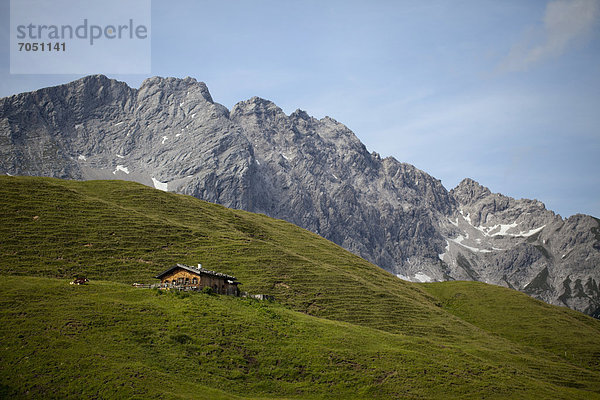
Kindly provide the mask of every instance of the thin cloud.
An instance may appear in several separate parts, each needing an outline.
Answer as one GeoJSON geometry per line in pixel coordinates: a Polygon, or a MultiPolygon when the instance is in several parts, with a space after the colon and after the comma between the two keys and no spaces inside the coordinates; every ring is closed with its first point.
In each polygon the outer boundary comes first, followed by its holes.
{"type": "Polygon", "coordinates": [[[523,39],[513,46],[509,54],[499,66],[499,70],[504,72],[521,71],[527,70],[533,65],[544,60],[560,56],[568,50],[570,45],[578,39],[585,37],[599,20],[600,12],[600,0],[556,0],[548,3],[546,8],[542,27],[533,30],[534,36],[539,36],[539,40],[532,42],[531,38],[523,39]]]}

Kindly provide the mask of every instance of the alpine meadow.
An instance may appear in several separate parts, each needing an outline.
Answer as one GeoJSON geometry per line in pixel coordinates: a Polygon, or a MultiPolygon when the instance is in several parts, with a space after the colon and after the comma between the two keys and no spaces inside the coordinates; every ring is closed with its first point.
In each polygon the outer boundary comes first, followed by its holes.
{"type": "Polygon", "coordinates": [[[477,282],[412,283],[400,279],[319,236],[287,222],[124,181],[73,181],[35,177],[0,177],[0,272],[2,276],[1,306],[0,395],[5,398],[107,398],[284,399],[340,398],[373,399],[406,398],[545,398],[582,399],[600,398],[600,321],[564,307],[550,305],[513,290],[477,282]],[[132,283],[156,283],[154,276],[172,264],[198,264],[238,277],[244,291],[274,295],[274,302],[196,292],[135,288],[132,283]],[[91,281],[84,285],[68,285],[71,278],[84,275],[91,281]]]}

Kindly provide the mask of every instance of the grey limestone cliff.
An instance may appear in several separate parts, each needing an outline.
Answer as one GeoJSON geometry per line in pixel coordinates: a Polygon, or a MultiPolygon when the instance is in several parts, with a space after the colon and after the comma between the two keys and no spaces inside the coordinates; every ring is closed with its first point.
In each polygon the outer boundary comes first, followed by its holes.
{"type": "Polygon", "coordinates": [[[545,208],[544,204],[538,201],[524,199],[518,200],[498,194],[491,193],[488,189],[469,179],[465,180],[450,192],[459,204],[458,212],[445,224],[448,240],[447,254],[441,256],[450,266],[463,265],[473,270],[468,278],[507,286],[524,292],[550,303],[564,305],[599,317],[600,303],[598,284],[600,277],[600,249],[599,220],[589,216],[580,214],[564,219],[545,208]]]}

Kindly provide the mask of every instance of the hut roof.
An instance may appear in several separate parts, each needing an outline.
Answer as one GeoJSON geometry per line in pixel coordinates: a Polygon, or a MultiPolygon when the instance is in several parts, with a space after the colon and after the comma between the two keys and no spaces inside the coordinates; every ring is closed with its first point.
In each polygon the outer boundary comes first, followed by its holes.
{"type": "Polygon", "coordinates": [[[203,268],[197,268],[193,267],[183,264],[178,263],[161,273],[154,277],[160,279],[169,273],[178,268],[183,269],[195,274],[200,275],[208,275],[212,276],[226,279],[230,280],[234,284],[239,284],[239,282],[235,282],[237,278],[229,275],[213,271],[207,270],[203,268]]]}

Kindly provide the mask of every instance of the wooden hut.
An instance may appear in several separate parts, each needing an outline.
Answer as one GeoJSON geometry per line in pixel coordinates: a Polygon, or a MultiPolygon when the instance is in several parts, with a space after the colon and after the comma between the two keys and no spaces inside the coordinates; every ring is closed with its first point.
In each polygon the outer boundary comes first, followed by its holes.
{"type": "Polygon", "coordinates": [[[160,288],[171,288],[183,290],[201,290],[206,287],[210,287],[214,293],[238,296],[240,292],[238,288],[239,282],[232,276],[202,268],[200,264],[196,267],[192,267],[184,264],[176,264],[155,277],[161,280],[160,288]]]}

